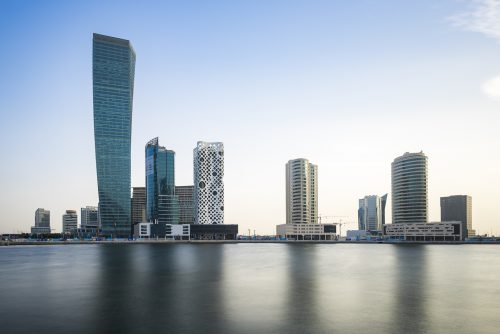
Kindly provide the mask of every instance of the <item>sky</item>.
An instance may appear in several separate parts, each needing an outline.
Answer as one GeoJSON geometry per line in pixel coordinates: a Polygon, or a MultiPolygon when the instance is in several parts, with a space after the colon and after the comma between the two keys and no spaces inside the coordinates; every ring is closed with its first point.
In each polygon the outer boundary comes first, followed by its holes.
{"type": "MultiPolygon", "coordinates": [[[[439,197],[460,194],[472,195],[474,228],[481,234],[500,234],[497,198],[500,179],[500,0],[343,1],[280,0],[230,1],[10,1],[0,1],[0,184],[3,190],[0,199],[0,233],[27,232],[34,223],[34,211],[40,207],[51,210],[51,227],[60,232],[64,210],[80,208],[98,203],[93,130],[92,81],[92,32],[128,39],[137,53],[132,130],[132,186],[144,186],[144,144],[158,135],[160,144],[176,152],[176,185],[187,185],[193,182],[192,150],[198,141],[223,141],[225,148],[225,223],[239,224],[240,233],[275,234],[275,225],[285,223],[285,163],[292,158],[306,158],[318,166],[320,215],[336,217],[325,222],[344,221],[343,231],[356,228],[358,199],[366,195],[390,193],[390,170],[392,160],[406,152],[422,151],[428,156],[430,221],[440,221],[439,197]]],[[[391,218],[390,194],[386,217],[391,218]]]]}

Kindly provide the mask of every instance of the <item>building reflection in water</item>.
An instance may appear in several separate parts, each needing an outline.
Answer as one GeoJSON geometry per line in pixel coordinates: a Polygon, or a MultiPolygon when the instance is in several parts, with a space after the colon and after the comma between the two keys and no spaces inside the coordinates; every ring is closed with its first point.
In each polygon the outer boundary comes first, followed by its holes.
{"type": "Polygon", "coordinates": [[[108,245],[102,247],[99,256],[101,262],[100,275],[96,288],[99,296],[95,319],[99,331],[120,333],[138,331],[200,332],[211,333],[221,332],[224,326],[219,315],[223,309],[222,300],[221,273],[222,247],[211,245],[188,245],[145,244],[132,246],[108,245]]]}
{"type": "Polygon", "coordinates": [[[293,333],[313,333],[317,332],[319,324],[319,312],[317,298],[320,292],[317,280],[317,268],[316,257],[317,245],[311,244],[290,244],[285,246],[288,257],[287,269],[288,267],[287,284],[287,291],[288,290],[285,315],[285,323],[283,329],[293,333]]]}
{"type": "Polygon", "coordinates": [[[394,303],[393,308],[389,315],[392,319],[392,326],[390,326],[392,333],[423,333],[428,332],[427,309],[426,305],[428,284],[427,279],[427,250],[425,245],[394,245],[395,249],[394,255],[396,259],[394,269],[396,273],[393,292],[394,303]]]}

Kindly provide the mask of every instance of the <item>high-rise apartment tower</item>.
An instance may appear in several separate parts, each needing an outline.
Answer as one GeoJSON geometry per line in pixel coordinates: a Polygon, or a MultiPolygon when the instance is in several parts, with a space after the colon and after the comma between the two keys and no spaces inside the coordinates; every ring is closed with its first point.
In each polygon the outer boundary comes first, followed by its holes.
{"type": "Polygon", "coordinates": [[[223,181],[224,173],[224,147],[222,142],[205,142],[199,141],[193,151],[194,179],[194,207],[195,211],[194,215],[196,224],[224,224],[224,185],[223,181]]]}
{"type": "Polygon", "coordinates": [[[288,161],[286,165],[286,224],[312,224],[317,223],[318,217],[318,166],[311,163],[306,159],[296,159],[288,161]]]}
{"type": "Polygon", "coordinates": [[[427,158],[423,152],[415,153],[407,153],[395,159],[392,163],[392,223],[428,223],[428,179],[427,158]]]}

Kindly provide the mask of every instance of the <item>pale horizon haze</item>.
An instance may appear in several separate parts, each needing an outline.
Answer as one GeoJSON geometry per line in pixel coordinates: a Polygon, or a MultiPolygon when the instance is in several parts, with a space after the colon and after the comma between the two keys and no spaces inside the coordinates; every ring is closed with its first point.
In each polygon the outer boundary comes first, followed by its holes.
{"type": "Polygon", "coordinates": [[[268,1],[1,1],[0,6],[0,158],[1,210],[0,233],[29,232],[37,207],[51,210],[51,227],[59,233],[64,211],[98,205],[94,142],[92,92],[92,36],[93,32],[130,40],[137,54],[132,127],[132,186],[144,186],[144,146],[151,138],[159,137],[160,144],[176,152],[176,186],[193,184],[192,151],[198,141],[222,141],[225,149],[225,223],[239,225],[239,233],[275,234],[275,225],[285,223],[285,165],[289,159],[305,158],[318,166],[319,214],[354,223],[344,225],[341,230],[357,229],[358,198],[389,193],[386,219],[391,220],[391,161],[406,152],[423,152],[428,156],[429,194],[429,221],[440,221],[440,196],[466,194],[472,196],[473,226],[479,234],[500,234],[497,195],[500,184],[500,0],[347,1],[268,1]]]}

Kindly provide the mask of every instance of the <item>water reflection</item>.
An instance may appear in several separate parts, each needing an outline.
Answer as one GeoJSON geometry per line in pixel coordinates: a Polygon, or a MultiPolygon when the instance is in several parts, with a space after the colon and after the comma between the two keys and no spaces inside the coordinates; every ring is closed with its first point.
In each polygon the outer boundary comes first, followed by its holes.
{"type": "Polygon", "coordinates": [[[316,250],[318,245],[304,244],[298,245],[287,245],[286,250],[288,258],[288,280],[287,284],[288,298],[285,306],[286,322],[286,327],[290,332],[301,333],[308,332],[313,333],[318,331],[318,315],[320,311],[317,307],[317,294],[321,292],[318,291],[317,276],[317,266],[316,262],[317,258],[316,250]]]}
{"type": "Polygon", "coordinates": [[[156,245],[110,245],[102,248],[100,256],[101,261],[100,276],[97,285],[98,295],[100,296],[96,315],[99,331],[120,333],[134,331],[159,331],[220,332],[224,325],[219,316],[223,309],[223,287],[220,283],[222,276],[221,270],[222,250],[221,246],[198,246],[206,248],[193,254],[193,246],[179,245],[156,245]]]}
{"type": "Polygon", "coordinates": [[[496,333],[500,325],[498,318],[500,307],[498,278],[500,274],[500,248],[496,246],[464,246],[354,245],[245,245],[196,245],[137,244],[133,245],[106,245],[19,247],[0,248],[0,322],[4,333],[130,333],[141,332],[196,333],[404,333],[452,332],[457,333],[496,333]]]}
{"type": "Polygon", "coordinates": [[[427,266],[427,248],[423,245],[393,245],[394,249],[396,275],[394,285],[394,306],[390,315],[392,318],[392,333],[424,333],[428,331],[427,325],[428,321],[427,317],[425,304],[427,296],[426,290],[429,288],[426,272],[427,266]]]}

